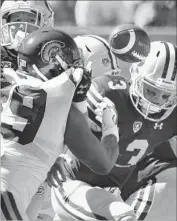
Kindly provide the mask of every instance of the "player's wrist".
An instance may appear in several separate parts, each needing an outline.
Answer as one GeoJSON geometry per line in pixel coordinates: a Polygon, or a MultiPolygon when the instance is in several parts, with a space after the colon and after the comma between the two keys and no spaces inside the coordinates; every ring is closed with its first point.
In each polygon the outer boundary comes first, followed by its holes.
{"type": "Polygon", "coordinates": [[[117,125],[113,125],[115,126],[104,128],[102,131],[102,138],[101,138],[103,141],[104,137],[105,137],[109,135],[114,135],[116,138],[118,143],[119,141],[119,127],[118,129],[117,125]]]}

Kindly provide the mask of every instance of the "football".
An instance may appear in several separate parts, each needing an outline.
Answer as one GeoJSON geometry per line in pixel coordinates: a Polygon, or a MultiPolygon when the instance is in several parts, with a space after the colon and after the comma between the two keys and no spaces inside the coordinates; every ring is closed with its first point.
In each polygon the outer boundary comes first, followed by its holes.
{"type": "Polygon", "coordinates": [[[110,39],[110,46],[111,50],[120,60],[131,63],[138,62],[139,62],[145,59],[148,55],[150,51],[150,39],[147,33],[141,28],[132,24],[124,24],[126,25],[121,25],[115,28],[111,35],[110,36],[109,41],[110,39]]]}

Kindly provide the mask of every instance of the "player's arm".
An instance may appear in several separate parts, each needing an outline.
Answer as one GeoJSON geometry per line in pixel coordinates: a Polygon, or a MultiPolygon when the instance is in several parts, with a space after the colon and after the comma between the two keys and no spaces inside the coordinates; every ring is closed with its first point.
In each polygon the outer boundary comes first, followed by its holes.
{"type": "Polygon", "coordinates": [[[105,112],[105,118],[104,122],[103,129],[104,130],[101,142],[93,135],[84,117],[79,110],[72,106],[69,114],[65,132],[65,142],[68,147],[75,156],[88,167],[96,173],[104,175],[109,173],[113,167],[116,161],[118,154],[117,133],[118,135],[117,127],[112,120],[112,115],[108,113],[110,111],[105,112]]]}

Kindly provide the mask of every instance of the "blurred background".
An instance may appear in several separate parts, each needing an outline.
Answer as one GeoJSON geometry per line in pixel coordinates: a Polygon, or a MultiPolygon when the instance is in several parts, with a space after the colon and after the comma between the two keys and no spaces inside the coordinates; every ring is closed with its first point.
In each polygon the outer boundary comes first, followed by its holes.
{"type": "MultiPolygon", "coordinates": [[[[93,0],[89,1],[81,0],[65,0],[61,1],[47,0],[50,2],[51,6],[55,13],[55,26],[65,31],[74,36],[85,34],[93,34],[98,35],[107,39],[108,40],[111,33],[116,26],[125,23],[130,23],[135,24],[145,29],[150,36],[152,41],[157,40],[165,40],[176,44],[176,21],[177,17],[176,10],[176,1],[171,0],[169,1],[153,1],[155,0],[149,1],[144,0],[136,1],[110,1],[99,1],[93,0]]],[[[120,67],[126,69],[128,73],[129,64],[120,61],[120,67]]]]}
{"type": "Polygon", "coordinates": [[[94,0],[90,1],[74,0],[70,1],[66,0],[62,1],[57,1],[49,0],[52,6],[56,13],[55,20],[56,18],[56,24],[60,25],[76,25],[81,27],[86,26],[112,26],[124,23],[134,23],[140,26],[145,27],[154,26],[163,27],[172,26],[176,26],[176,1],[171,0],[169,1],[152,1],[141,0],[139,1],[96,1],[94,0]]]}
{"type": "MultiPolygon", "coordinates": [[[[176,44],[176,27],[177,13],[176,8],[177,4],[175,0],[164,1],[156,0],[150,0],[152,1],[142,0],[137,1],[135,0],[131,1],[115,0],[113,1],[109,0],[105,0],[100,1],[94,0],[86,1],[88,0],[47,0],[50,4],[55,13],[55,26],[60,29],[70,34],[74,37],[78,35],[89,34],[93,34],[98,35],[108,40],[110,35],[116,26],[127,23],[131,23],[139,26],[145,29],[145,30],[149,35],[152,41],[157,40],[164,40],[176,44]]],[[[129,64],[120,61],[120,66],[128,68],[129,64]]],[[[44,0],[34,0],[38,4],[44,4],[44,0]]],[[[2,4],[4,0],[2,0],[1,3],[2,4]]]]}

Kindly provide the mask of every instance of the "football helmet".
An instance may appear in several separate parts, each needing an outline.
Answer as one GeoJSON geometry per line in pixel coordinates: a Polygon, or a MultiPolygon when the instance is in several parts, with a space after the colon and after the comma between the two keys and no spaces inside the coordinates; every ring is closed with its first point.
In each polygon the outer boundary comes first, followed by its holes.
{"type": "Polygon", "coordinates": [[[80,51],[82,57],[84,61],[84,65],[86,68],[89,63],[91,64],[92,74],[93,77],[99,76],[105,74],[118,74],[120,73],[119,62],[118,60],[110,50],[110,46],[108,42],[104,39],[98,36],[94,35],[84,35],[82,36],[78,36],[74,38],[75,41],[80,51]]]}
{"type": "Polygon", "coordinates": [[[18,53],[17,62],[18,60],[18,69],[17,71],[20,77],[28,77],[28,75],[46,81],[55,77],[62,73],[64,71],[73,66],[76,67],[80,66],[81,68],[83,62],[81,61],[80,56],[79,50],[74,40],[67,34],[61,31],[55,29],[51,27],[44,27],[33,32],[28,35],[22,42],[19,48],[18,53]]]}
{"type": "Polygon", "coordinates": [[[177,93],[176,89],[177,85],[177,48],[172,44],[168,42],[155,41],[151,43],[151,50],[148,56],[144,61],[134,64],[130,67],[131,79],[130,93],[130,97],[136,109],[140,113],[147,119],[151,121],[159,121],[163,120],[169,116],[177,104],[177,93]]]}
{"type": "Polygon", "coordinates": [[[6,0],[2,3],[1,10],[1,45],[6,47],[8,49],[17,51],[19,46],[22,41],[27,35],[33,31],[34,31],[41,27],[48,26],[46,25],[53,26],[54,24],[54,13],[51,8],[49,3],[45,0],[46,1],[22,1],[24,0],[10,1],[6,0]]]}

